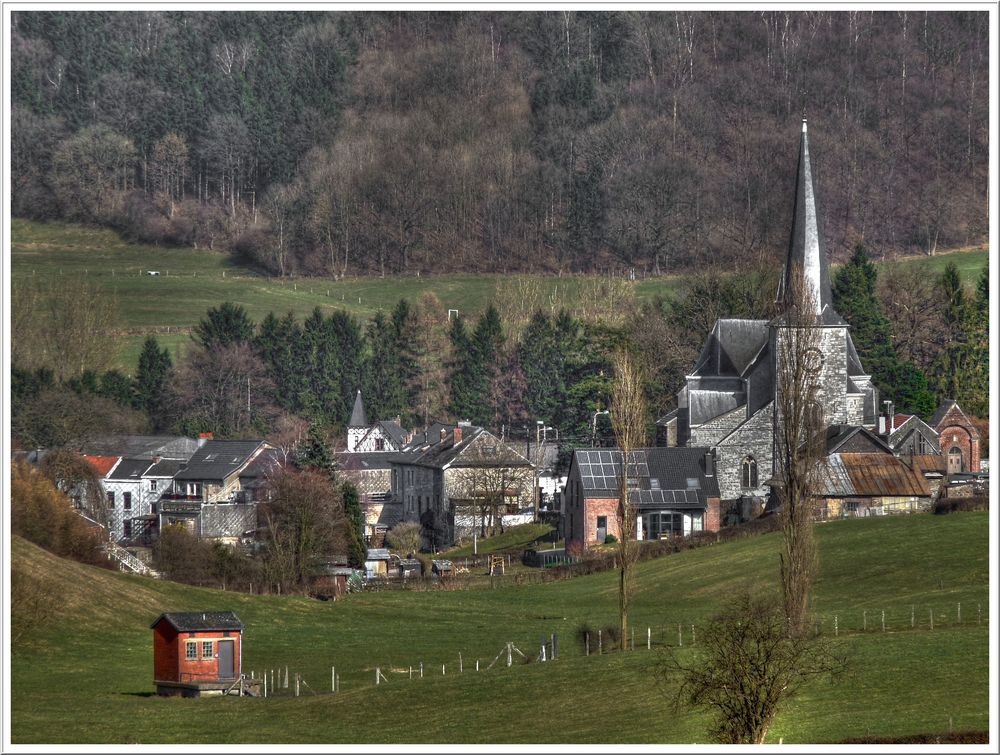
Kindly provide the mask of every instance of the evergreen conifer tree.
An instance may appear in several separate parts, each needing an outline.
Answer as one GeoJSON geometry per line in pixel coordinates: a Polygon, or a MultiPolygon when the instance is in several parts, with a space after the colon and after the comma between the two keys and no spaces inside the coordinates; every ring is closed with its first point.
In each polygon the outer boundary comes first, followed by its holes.
{"type": "Polygon", "coordinates": [[[353,568],[359,569],[364,568],[367,552],[363,539],[364,525],[364,516],[361,508],[359,492],[356,486],[349,481],[344,481],[342,488],[346,518],[348,553],[348,563],[353,568]]]}
{"type": "Polygon", "coordinates": [[[374,418],[388,418],[402,413],[406,408],[406,394],[400,350],[401,346],[395,324],[387,319],[382,310],[378,310],[369,323],[368,332],[369,355],[367,367],[366,393],[368,406],[374,418]]]}
{"type": "Polygon", "coordinates": [[[219,347],[240,343],[250,342],[254,336],[254,324],[244,308],[240,305],[225,301],[220,307],[208,310],[207,315],[193,329],[192,338],[195,342],[207,349],[213,349],[219,347]]]}
{"type": "Polygon", "coordinates": [[[155,432],[165,428],[167,408],[169,404],[168,394],[172,373],[172,361],[167,348],[160,349],[155,338],[150,335],[145,341],[139,358],[135,384],[135,399],[137,407],[145,411],[149,416],[155,432]]]}

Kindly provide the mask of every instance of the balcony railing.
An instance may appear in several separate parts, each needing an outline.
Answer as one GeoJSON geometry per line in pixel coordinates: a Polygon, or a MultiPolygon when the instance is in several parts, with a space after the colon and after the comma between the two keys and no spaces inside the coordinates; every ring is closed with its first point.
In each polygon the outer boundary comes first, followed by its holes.
{"type": "Polygon", "coordinates": [[[194,495],[183,493],[169,491],[165,491],[160,495],[160,500],[169,501],[202,501],[204,497],[200,494],[194,495]]]}

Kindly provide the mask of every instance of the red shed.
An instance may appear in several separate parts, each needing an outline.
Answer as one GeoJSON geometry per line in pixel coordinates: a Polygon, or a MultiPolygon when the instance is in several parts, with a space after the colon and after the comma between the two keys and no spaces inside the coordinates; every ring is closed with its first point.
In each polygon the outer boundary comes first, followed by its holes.
{"type": "Polygon", "coordinates": [[[241,639],[243,624],[233,612],[190,612],[164,613],[153,622],[154,666],[154,682],[158,694],[195,697],[205,693],[221,693],[233,686],[241,675],[241,639]]]}

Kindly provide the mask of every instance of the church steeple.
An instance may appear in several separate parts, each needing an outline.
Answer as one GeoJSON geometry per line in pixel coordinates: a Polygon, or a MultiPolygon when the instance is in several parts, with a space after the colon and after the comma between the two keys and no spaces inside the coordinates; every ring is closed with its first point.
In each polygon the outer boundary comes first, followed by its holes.
{"type": "Polygon", "coordinates": [[[815,181],[811,166],[806,118],[803,118],[798,162],[792,231],[782,280],[779,286],[778,301],[786,308],[792,305],[792,292],[798,288],[793,277],[801,275],[802,290],[810,295],[815,305],[815,314],[824,321],[831,319],[840,320],[833,312],[829,265],[820,234],[816,201],[815,181]]]}
{"type": "Polygon", "coordinates": [[[348,427],[367,427],[367,422],[366,415],[362,398],[361,391],[358,389],[348,427]]]}

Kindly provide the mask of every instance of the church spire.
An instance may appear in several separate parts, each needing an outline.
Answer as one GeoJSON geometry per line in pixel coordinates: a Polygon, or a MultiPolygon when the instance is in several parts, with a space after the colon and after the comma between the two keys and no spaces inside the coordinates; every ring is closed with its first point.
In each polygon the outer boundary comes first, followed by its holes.
{"type": "Polygon", "coordinates": [[[832,313],[832,299],[828,259],[823,248],[819,227],[816,200],[815,182],[811,167],[806,119],[803,117],[797,173],[792,232],[782,281],[779,285],[778,301],[787,308],[794,303],[790,300],[793,292],[797,288],[793,283],[793,276],[801,275],[802,289],[810,295],[815,305],[815,315],[825,318],[828,310],[832,313]]]}
{"type": "Polygon", "coordinates": [[[367,422],[366,415],[360,389],[358,390],[348,427],[367,427],[367,422]]]}

